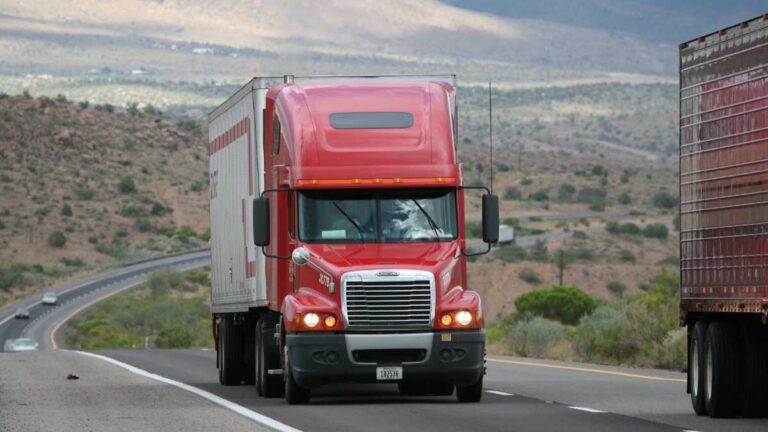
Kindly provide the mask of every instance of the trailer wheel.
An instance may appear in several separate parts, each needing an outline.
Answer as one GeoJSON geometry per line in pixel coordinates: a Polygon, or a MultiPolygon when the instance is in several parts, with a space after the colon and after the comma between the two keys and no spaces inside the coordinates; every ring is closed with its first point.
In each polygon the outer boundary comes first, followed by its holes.
{"type": "Polygon", "coordinates": [[[258,349],[257,347],[258,381],[260,386],[260,390],[259,394],[267,398],[279,397],[283,395],[283,383],[280,375],[269,375],[269,369],[278,369],[280,364],[279,351],[274,337],[275,327],[262,320],[259,324],[257,331],[258,335],[257,339],[258,349]]]}
{"type": "Polygon", "coordinates": [[[246,385],[254,385],[256,380],[256,369],[255,364],[256,360],[255,353],[255,334],[257,329],[252,320],[248,320],[246,328],[242,329],[244,340],[244,366],[243,364],[244,375],[243,380],[246,385]]]}
{"type": "Polygon", "coordinates": [[[711,418],[726,418],[734,416],[737,411],[739,399],[738,389],[739,385],[739,352],[738,335],[734,327],[728,323],[718,322],[708,325],[705,347],[705,386],[706,408],[711,418]]]}
{"type": "Polygon", "coordinates": [[[692,405],[696,414],[702,416],[707,414],[706,405],[706,400],[704,395],[705,377],[705,360],[704,349],[706,337],[707,325],[705,321],[698,321],[692,328],[692,332],[689,344],[688,355],[689,362],[688,369],[690,377],[690,392],[692,405]]]}
{"type": "Polygon", "coordinates": [[[243,379],[243,367],[242,338],[239,337],[239,330],[234,324],[232,317],[223,316],[219,324],[219,370],[219,380],[222,385],[230,386],[239,385],[243,379]]]}
{"type": "Polygon", "coordinates": [[[306,389],[298,385],[293,378],[291,367],[289,362],[288,351],[286,346],[284,355],[285,355],[284,373],[283,373],[285,385],[285,398],[288,404],[291,405],[307,404],[310,399],[311,393],[310,389],[306,389]]]}
{"type": "Polygon", "coordinates": [[[765,342],[768,337],[768,333],[762,326],[752,323],[746,323],[742,329],[742,370],[740,394],[741,394],[741,415],[745,417],[763,417],[768,415],[768,346],[765,342]]]}
{"type": "Polygon", "coordinates": [[[459,402],[479,402],[482,397],[483,375],[481,375],[475,383],[468,386],[456,386],[456,392],[457,398],[459,402]]]}

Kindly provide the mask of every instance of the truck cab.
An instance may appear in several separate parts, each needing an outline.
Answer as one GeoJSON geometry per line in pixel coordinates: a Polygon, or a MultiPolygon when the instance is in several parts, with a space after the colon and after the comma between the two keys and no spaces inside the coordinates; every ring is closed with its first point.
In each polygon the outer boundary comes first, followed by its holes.
{"type": "MultiPolygon", "coordinates": [[[[329,78],[300,79],[286,76],[282,83],[264,88],[263,109],[254,113],[254,132],[262,134],[261,145],[248,155],[249,164],[256,164],[251,194],[244,195],[243,217],[252,228],[252,238],[245,226],[245,274],[255,281],[242,285],[253,289],[256,301],[233,313],[216,307],[216,274],[214,274],[213,315],[221,370],[229,365],[227,347],[238,342],[233,369],[240,375],[229,380],[225,369],[222,383],[247,382],[253,368],[253,381],[264,396],[284,394],[289,403],[307,403],[312,390],[326,384],[345,382],[396,382],[404,395],[449,395],[455,391],[460,401],[480,401],[484,368],[484,323],[480,296],[467,286],[464,217],[464,187],[457,157],[455,88],[452,76],[448,80],[431,77],[329,78]],[[226,332],[237,335],[227,342],[226,332]]],[[[498,241],[498,200],[488,193],[483,197],[485,241],[498,241]]]]}

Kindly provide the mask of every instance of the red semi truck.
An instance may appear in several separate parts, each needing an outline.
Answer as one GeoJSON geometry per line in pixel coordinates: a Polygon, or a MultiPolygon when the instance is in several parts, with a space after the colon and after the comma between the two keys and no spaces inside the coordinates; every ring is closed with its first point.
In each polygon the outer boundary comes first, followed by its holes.
{"type": "Polygon", "coordinates": [[[768,14],[685,43],[680,46],[680,187],[681,323],[688,327],[688,389],[695,413],[714,417],[761,416],[768,414],[768,334],[765,327],[768,314],[768,14]]]}
{"type": "MultiPolygon", "coordinates": [[[[454,76],[338,77],[283,77],[255,78],[209,115],[210,195],[212,270],[212,317],[220,382],[224,385],[254,384],[259,394],[269,398],[284,395],[289,404],[307,403],[312,389],[334,382],[396,382],[404,395],[456,395],[461,402],[480,401],[484,371],[484,322],[479,295],[467,287],[464,212],[464,187],[457,157],[457,114],[454,76]]],[[[487,193],[482,197],[484,241],[490,244],[498,240],[498,197],[487,193]]]]}

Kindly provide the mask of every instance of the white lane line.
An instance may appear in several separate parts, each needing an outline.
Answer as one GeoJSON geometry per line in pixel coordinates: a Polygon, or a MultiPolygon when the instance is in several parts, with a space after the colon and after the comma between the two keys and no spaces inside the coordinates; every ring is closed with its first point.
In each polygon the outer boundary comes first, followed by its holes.
{"type": "Polygon", "coordinates": [[[276,420],[256,412],[211,393],[190,385],[173,380],[135,367],[108,357],[87,352],[77,351],[71,351],[79,354],[99,359],[123,368],[135,374],[142,376],[167,384],[171,385],[199,396],[245,417],[259,424],[280,432],[302,432],[299,430],[276,420]]]}
{"type": "Polygon", "coordinates": [[[486,393],[493,394],[501,396],[514,396],[514,394],[508,393],[502,391],[492,390],[485,390],[486,393]]]}
{"type": "Polygon", "coordinates": [[[583,411],[591,413],[605,413],[605,411],[584,407],[572,406],[568,406],[568,408],[576,410],[583,411]]]}

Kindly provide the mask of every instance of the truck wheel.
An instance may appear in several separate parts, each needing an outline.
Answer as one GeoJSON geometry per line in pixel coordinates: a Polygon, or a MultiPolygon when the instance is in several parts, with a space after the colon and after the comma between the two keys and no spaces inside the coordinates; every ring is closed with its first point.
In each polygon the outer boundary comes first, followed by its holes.
{"type": "Polygon", "coordinates": [[[241,384],[243,377],[243,360],[241,338],[239,337],[239,329],[235,326],[231,317],[222,317],[219,326],[219,380],[222,385],[231,386],[241,384]]]}
{"type": "Polygon", "coordinates": [[[695,413],[700,416],[707,415],[706,402],[704,394],[705,378],[705,361],[704,348],[705,344],[707,327],[706,322],[698,320],[692,328],[692,332],[689,344],[688,354],[689,364],[688,369],[690,378],[690,390],[691,400],[695,413]]]}
{"type": "Polygon", "coordinates": [[[255,361],[255,334],[257,329],[253,322],[249,320],[246,327],[242,329],[245,344],[244,345],[244,351],[245,355],[243,368],[244,372],[243,382],[247,385],[254,385],[256,380],[255,361]]]}
{"type": "Polygon", "coordinates": [[[478,402],[481,400],[482,396],[483,374],[478,378],[477,382],[468,386],[456,386],[456,391],[457,399],[461,402],[478,402]]]}
{"type": "Polygon", "coordinates": [[[742,329],[742,370],[740,394],[741,394],[741,415],[745,417],[763,417],[768,415],[768,346],[764,341],[768,340],[768,333],[762,326],[747,322],[742,329]]]}
{"type": "Polygon", "coordinates": [[[426,396],[429,392],[429,384],[427,381],[417,380],[406,380],[398,382],[398,389],[401,395],[408,396],[426,396]]]}
{"type": "Polygon", "coordinates": [[[733,326],[727,323],[718,322],[708,325],[705,347],[705,386],[706,408],[711,418],[727,418],[735,415],[738,407],[739,397],[738,393],[739,381],[739,352],[738,335],[733,326]]]}
{"type": "Polygon", "coordinates": [[[285,398],[288,404],[291,405],[307,404],[309,401],[311,393],[310,389],[306,389],[298,385],[293,378],[291,367],[288,358],[288,351],[286,346],[285,353],[284,381],[285,383],[285,398]]]}
{"type": "Polygon", "coordinates": [[[258,340],[259,347],[258,352],[259,357],[257,361],[259,365],[258,371],[259,375],[258,379],[261,384],[261,395],[268,398],[279,397],[283,395],[283,383],[280,375],[268,375],[269,369],[278,369],[280,364],[279,353],[274,337],[275,327],[261,320],[257,331],[259,335],[258,340]]]}

